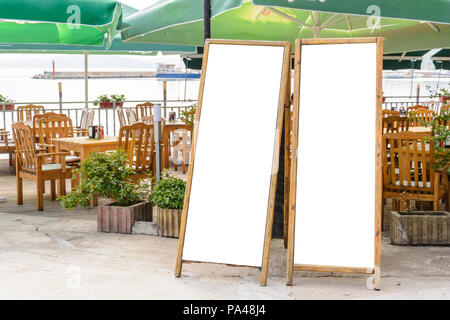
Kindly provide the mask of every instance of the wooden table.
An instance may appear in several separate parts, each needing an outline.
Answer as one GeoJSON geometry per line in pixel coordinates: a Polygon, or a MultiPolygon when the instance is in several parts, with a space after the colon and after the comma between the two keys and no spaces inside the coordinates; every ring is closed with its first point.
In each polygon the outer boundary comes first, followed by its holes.
{"type": "MultiPolygon", "coordinates": [[[[52,140],[52,144],[55,145],[56,152],[63,151],[71,151],[75,152],[79,154],[81,163],[94,152],[101,152],[113,150],[116,150],[118,138],[116,137],[106,137],[101,140],[90,139],[87,137],[73,137],[71,138],[60,138],[52,140]]],[[[80,181],[78,176],[75,182],[76,185],[79,185],[80,181]]]]}
{"type": "Polygon", "coordinates": [[[164,146],[163,151],[162,164],[162,168],[169,168],[169,159],[170,137],[170,133],[178,129],[185,129],[186,127],[185,123],[183,122],[170,122],[166,121],[166,122],[163,129],[161,140],[161,142],[164,146]]]}
{"type": "Polygon", "coordinates": [[[94,152],[101,152],[113,150],[117,149],[117,145],[118,137],[108,137],[108,136],[101,140],[90,139],[87,137],[81,137],[63,138],[53,139],[52,142],[56,147],[56,151],[72,151],[78,153],[80,157],[82,163],[88,156],[94,152]]]}

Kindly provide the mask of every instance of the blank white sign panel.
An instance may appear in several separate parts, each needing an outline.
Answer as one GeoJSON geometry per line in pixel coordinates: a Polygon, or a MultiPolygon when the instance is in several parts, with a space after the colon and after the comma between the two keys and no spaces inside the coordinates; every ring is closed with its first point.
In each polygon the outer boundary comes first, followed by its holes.
{"type": "Polygon", "coordinates": [[[341,44],[303,45],[301,51],[301,61],[297,179],[294,258],[295,265],[305,265],[374,268],[375,258],[375,176],[376,124],[376,100],[377,76],[376,55],[377,51],[375,43],[362,44],[341,44]]]}
{"type": "Polygon", "coordinates": [[[282,75],[284,47],[276,46],[210,44],[208,58],[192,180],[183,253],[182,259],[186,261],[199,261],[261,267],[262,263],[268,200],[276,131],[276,126],[282,75]]]}

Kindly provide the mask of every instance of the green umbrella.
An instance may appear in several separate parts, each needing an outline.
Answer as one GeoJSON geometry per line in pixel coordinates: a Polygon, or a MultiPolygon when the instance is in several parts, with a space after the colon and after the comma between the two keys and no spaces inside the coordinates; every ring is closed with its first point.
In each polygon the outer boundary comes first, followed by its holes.
{"type": "MultiPolygon", "coordinates": [[[[415,69],[421,69],[422,62],[423,60],[423,56],[429,52],[425,50],[425,51],[406,52],[394,54],[389,54],[384,56],[383,67],[386,70],[415,69]]],[[[436,70],[442,69],[445,70],[450,70],[450,49],[445,49],[437,52],[430,58],[435,66],[436,70]]]]}
{"type": "Polygon", "coordinates": [[[117,35],[113,40],[110,47],[106,49],[106,45],[100,47],[94,46],[73,45],[53,44],[0,44],[0,53],[8,53],[61,54],[84,54],[85,52],[91,55],[95,54],[108,55],[155,55],[159,52],[163,52],[163,54],[192,54],[196,53],[196,47],[180,45],[141,43],[126,43],[122,41],[120,35],[117,35]]]}
{"type": "MultiPolygon", "coordinates": [[[[282,40],[293,41],[297,38],[342,38],[378,36],[385,38],[385,53],[391,53],[450,46],[450,0],[383,0],[375,1],[371,0],[321,1],[297,0],[290,2],[286,0],[225,0],[221,1],[212,1],[211,16],[211,38],[254,40],[282,40]]],[[[203,0],[162,0],[151,6],[127,17],[123,20],[129,27],[121,32],[124,41],[135,42],[170,43],[203,46],[203,0]]]]}
{"type": "Polygon", "coordinates": [[[109,45],[121,27],[121,4],[116,1],[108,0],[47,0],[43,1],[29,0],[2,0],[0,4],[0,43],[31,44],[64,44],[95,45],[100,46],[109,45]]]}

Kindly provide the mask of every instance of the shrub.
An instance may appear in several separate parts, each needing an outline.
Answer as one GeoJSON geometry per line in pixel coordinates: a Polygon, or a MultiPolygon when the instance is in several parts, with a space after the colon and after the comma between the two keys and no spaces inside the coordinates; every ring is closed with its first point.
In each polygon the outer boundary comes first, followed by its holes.
{"type": "Polygon", "coordinates": [[[148,200],[150,197],[150,185],[143,182],[140,185],[134,184],[131,178],[133,171],[128,165],[127,153],[119,150],[118,152],[104,153],[93,153],[82,163],[79,169],[74,170],[74,174],[79,173],[80,175],[81,184],[76,189],[65,196],[61,197],[61,206],[66,209],[70,209],[79,206],[88,207],[90,202],[91,197],[101,197],[113,199],[117,206],[129,206],[139,202],[148,200]]]}
{"type": "Polygon", "coordinates": [[[186,183],[181,179],[174,177],[172,177],[167,174],[161,180],[157,182],[152,192],[151,199],[153,204],[163,209],[181,209],[183,208],[186,183]]]}

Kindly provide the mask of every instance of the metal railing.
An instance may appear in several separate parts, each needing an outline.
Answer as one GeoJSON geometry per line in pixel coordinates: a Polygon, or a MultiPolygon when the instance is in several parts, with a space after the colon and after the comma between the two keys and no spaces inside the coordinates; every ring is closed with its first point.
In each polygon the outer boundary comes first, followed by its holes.
{"type": "MultiPolygon", "coordinates": [[[[0,125],[7,130],[11,130],[11,124],[17,120],[17,112],[15,109],[19,106],[30,104],[39,105],[44,105],[45,111],[60,112],[65,113],[72,119],[74,126],[79,124],[82,110],[85,105],[85,101],[45,102],[14,102],[15,110],[6,110],[5,106],[12,103],[0,103],[1,108],[0,113],[0,125]]],[[[438,114],[443,102],[435,101],[432,104],[429,96],[412,97],[406,96],[387,96],[386,100],[383,104],[383,109],[389,109],[398,110],[402,107],[406,109],[409,106],[413,106],[419,104],[427,105],[438,114]]],[[[123,108],[135,108],[136,104],[149,101],[155,104],[160,104],[162,107],[162,115],[167,119],[169,112],[174,112],[179,119],[181,111],[186,111],[192,105],[198,101],[194,100],[150,100],[133,100],[125,101],[123,108]]],[[[96,110],[94,120],[94,124],[104,126],[107,135],[117,135],[119,129],[119,122],[115,103],[113,103],[113,107],[108,109],[97,107],[91,107],[96,110]]],[[[89,101],[90,106],[94,104],[94,101],[89,101]]]]}
{"type": "MultiPolygon", "coordinates": [[[[67,114],[67,116],[71,118],[74,126],[79,125],[81,118],[81,113],[85,103],[84,101],[70,101],[68,102],[14,102],[15,107],[14,110],[6,110],[6,105],[10,105],[12,103],[0,103],[1,108],[0,113],[0,123],[4,129],[10,131],[11,127],[11,124],[17,121],[17,107],[30,104],[44,106],[46,112],[54,112],[67,114]]],[[[143,103],[148,101],[154,104],[160,104],[162,107],[162,115],[167,119],[169,112],[175,112],[177,118],[180,117],[181,111],[185,111],[197,101],[195,100],[149,100],[132,100],[124,102],[123,109],[135,108],[136,104],[143,103]]],[[[117,135],[120,128],[116,104],[114,101],[112,108],[89,107],[95,110],[94,125],[103,125],[107,135],[117,135]]],[[[89,105],[93,105],[94,101],[89,101],[89,105]]]]}
{"type": "Polygon", "coordinates": [[[395,110],[399,110],[402,108],[406,109],[411,106],[420,105],[428,106],[432,110],[438,113],[443,104],[442,102],[435,99],[432,99],[428,96],[418,96],[420,97],[414,96],[413,97],[407,96],[386,96],[386,100],[383,104],[383,109],[395,110]]]}

